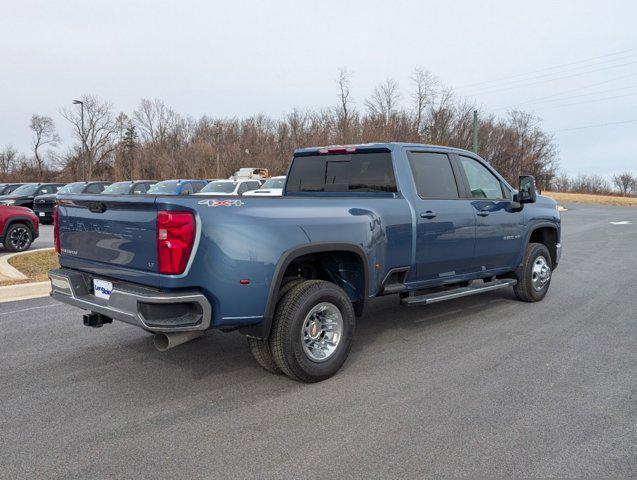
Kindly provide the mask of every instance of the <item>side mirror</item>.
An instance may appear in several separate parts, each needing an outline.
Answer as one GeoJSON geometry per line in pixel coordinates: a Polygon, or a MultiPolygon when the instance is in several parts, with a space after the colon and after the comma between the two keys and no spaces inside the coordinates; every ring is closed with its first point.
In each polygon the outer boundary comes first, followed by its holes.
{"type": "Polygon", "coordinates": [[[523,175],[519,177],[519,188],[518,192],[516,196],[516,201],[522,204],[528,203],[532,203],[536,202],[537,198],[537,194],[536,190],[534,177],[530,175],[523,175]]]}

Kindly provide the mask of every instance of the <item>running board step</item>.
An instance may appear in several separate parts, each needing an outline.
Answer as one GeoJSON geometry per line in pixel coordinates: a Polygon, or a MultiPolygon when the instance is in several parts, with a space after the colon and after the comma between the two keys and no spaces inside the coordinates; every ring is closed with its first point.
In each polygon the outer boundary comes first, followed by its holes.
{"type": "Polygon", "coordinates": [[[417,295],[406,297],[401,300],[401,304],[408,306],[425,305],[477,294],[504,288],[509,286],[513,286],[517,284],[517,280],[513,279],[501,279],[471,286],[457,288],[439,292],[422,295],[417,295]]]}
{"type": "Polygon", "coordinates": [[[396,283],[392,284],[389,284],[384,286],[382,292],[383,295],[386,295],[398,293],[408,290],[405,284],[401,283],[396,283]]]}

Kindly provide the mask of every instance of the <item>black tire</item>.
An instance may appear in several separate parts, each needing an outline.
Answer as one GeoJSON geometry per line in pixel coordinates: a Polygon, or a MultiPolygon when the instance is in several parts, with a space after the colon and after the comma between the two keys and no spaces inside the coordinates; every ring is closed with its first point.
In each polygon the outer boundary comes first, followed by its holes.
{"type": "Polygon", "coordinates": [[[306,281],[308,279],[302,278],[296,278],[287,282],[283,285],[281,287],[278,294],[277,301],[277,302],[281,300],[287,293],[289,291],[296,286],[306,281]]]}
{"type": "Polygon", "coordinates": [[[269,342],[274,359],[280,370],[293,379],[310,383],[324,380],[335,374],[342,366],[350,351],[355,329],[355,318],[353,306],[347,294],[338,286],[330,282],[319,280],[308,280],[294,286],[281,300],[277,306],[274,317],[269,342]],[[333,352],[326,358],[319,361],[312,360],[305,350],[302,333],[306,323],[306,316],[321,303],[329,304],[330,308],[338,310],[342,324],[339,339],[333,352]]]}
{"type": "Polygon", "coordinates": [[[527,302],[534,302],[541,301],[545,296],[548,291],[550,284],[550,276],[552,269],[552,262],[549,250],[545,245],[538,243],[529,243],[526,248],[522,265],[516,271],[516,276],[518,283],[514,287],[514,292],[519,300],[527,302]],[[548,268],[548,279],[544,279],[544,275],[538,275],[537,270],[542,268],[541,264],[542,260],[548,268]],[[534,274],[534,267],[537,269],[534,274]],[[534,284],[534,275],[536,279],[534,284]]]}
{"type": "Polygon", "coordinates": [[[258,364],[267,371],[274,374],[281,374],[282,372],[277,365],[271,352],[270,346],[268,338],[264,339],[259,338],[247,337],[249,348],[252,355],[258,364]]]}
{"type": "MultiPolygon", "coordinates": [[[[259,365],[267,371],[274,374],[281,374],[282,372],[276,363],[272,355],[269,342],[269,338],[261,339],[262,338],[247,337],[248,341],[248,345],[251,353],[259,365]]],[[[278,296],[278,301],[285,296],[289,290],[304,282],[307,279],[301,278],[296,278],[285,283],[280,289],[278,296]]]]}
{"type": "Polygon", "coordinates": [[[27,224],[18,222],[10,225],[6,232],[4,239],[4,249],[10,252],[20,252],[28,250],[32,243],[33,239],[33,234],[30,227],[27,224]]]}

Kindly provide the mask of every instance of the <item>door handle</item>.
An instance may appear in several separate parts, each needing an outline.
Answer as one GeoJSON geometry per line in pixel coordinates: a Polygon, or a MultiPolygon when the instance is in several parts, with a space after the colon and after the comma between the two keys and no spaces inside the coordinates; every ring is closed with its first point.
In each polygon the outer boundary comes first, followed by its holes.
{"type": "Polygon", "coordinates": [[[436,217],[436,215],[434,212],[430,211],[426,211],[426,212],[420,214],[420,216],[421,218],[432,219],[436,217]]]}
{"type": "Polygon", "coordinates": [[[477,214],[478,216],[485,217],[490,215],[490,212],[488,211],[478,211],[477,214]]]}

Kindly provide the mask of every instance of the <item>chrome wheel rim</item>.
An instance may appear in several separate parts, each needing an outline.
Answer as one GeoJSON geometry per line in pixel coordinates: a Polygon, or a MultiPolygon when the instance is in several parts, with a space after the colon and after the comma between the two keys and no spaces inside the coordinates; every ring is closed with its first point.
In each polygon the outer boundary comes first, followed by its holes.
{"type": "Polygon", "coordinates": [[[329,302],[321,302],[312,308],[305,317],[301,333],[301,339],[304,353],[311,361],[320,363],[326,361],[334,354],[337,349],[342,337],[343,327],[343,319],[340,310],[333,304],[329,302]]]}
{"type": "Polygon", "coordinates": [[[12,247],[17,250],[21,250],[25,249],[28,245],[30,237],[28,230],[24,227],[17,227],[11,231],[9,241],[12,247]]]}
{"type": "Polygon", "coordinates": [[[542,289],[547,284],[550,279],[551,275],[551,270],[545,257],[543,256],[538,256],[535,260],[533,264],[532,275],[532,283],[535,290],[538,291],[542,289]]]}

